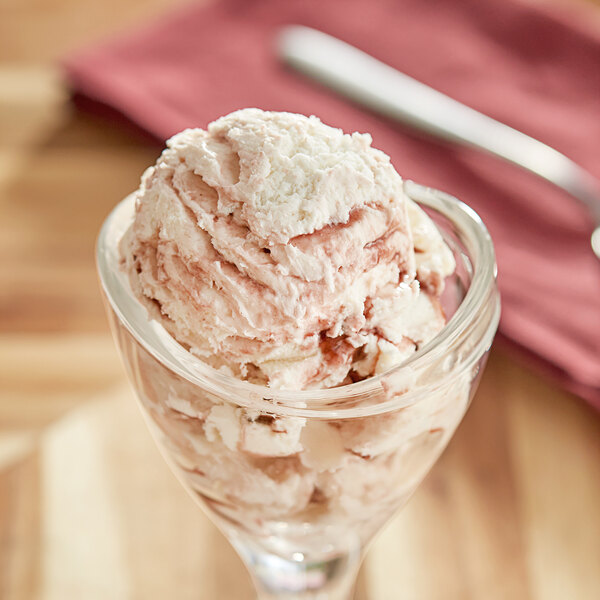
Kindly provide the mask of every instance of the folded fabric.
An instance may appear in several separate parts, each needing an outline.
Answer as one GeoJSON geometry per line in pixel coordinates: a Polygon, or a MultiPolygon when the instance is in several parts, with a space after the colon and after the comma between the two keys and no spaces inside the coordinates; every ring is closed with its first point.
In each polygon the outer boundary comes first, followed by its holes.
{"type": "Polygon", "coordinates": [[[412,0],[218,0],[214,4],[188,7],[150,27],[80,53],[64,62],[68,76],[75,91],[112,107],[161,140],[186,127],[202,127],[222,114],[248,106],[318,115],[324,122],[351,131],[371,132],[376,146],[389,154],[401,176],[453,193],[476,209],[487,224],[496,245],[503,306],[500,334],[525,356],[548,371],[566,387],[600,408],[600,264],[590,249],[591,222],[584,209],[564,193],[526,173],[480,153],[418,137],[398,125],[354,105],[286,68],[279,63],[274,47],[280,25],[288,23],[306,24],[341,38],[406,73],[491,116],[556,147],[600,178],[600,37],[574,16],[512,0],[456,0],[452,2],[412,0]]]}

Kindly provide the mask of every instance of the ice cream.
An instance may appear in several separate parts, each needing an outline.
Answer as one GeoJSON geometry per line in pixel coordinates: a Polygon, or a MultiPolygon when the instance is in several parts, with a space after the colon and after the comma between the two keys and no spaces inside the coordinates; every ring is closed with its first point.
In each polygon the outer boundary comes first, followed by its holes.
{"type": "MultiPolygon", "coordinates": [[[[189,129],[173,137],[155,166],[146,171],[135,197],[135,218],[120,243],[121,261],[135,295],[174,339],[207,364],[231,376],[275,390],[308,390],[347,385],[386,371],[405,360],[442,330],[446,320],[440,301],[445,279],[455,268],[453,255],[433,222],[405,193],[403,182],[386,155],[372,147],[369,134],[344,134],[313,117],[249,109],[235,112],[210,124],[207,130],[189,129]]],[[[202,388],[166,367],[133,338],[127,329],[114,320],[126,361],[144,407],[189,488],[218,516],[223,527],[231,526],[276,545],[287,539],[287,549],[315,552],[323,546],[323,531],[331,549],[351,532],[365,542],[414,489],[443,448],[466,410],[472,374],[460,373],[415,403],[380,414],[322,419],[279,414],[276,405],[239,404],[231,394],[202,388]]],[[[406,392],[381,386],[382,402],[406,392]]]]}
{"type": "Polygon", "coordinates": [[[386,155],[372,147],[369,134],[348,134],[323,124],[315,117],[245,108],[211,123],[206,130],[189,129],[171,138],[156,165],[146,171],[136,195],[136,218],[120,246],[133,291],[176,340],[210,365],[234,376],[274,388],[301,389],[338,386],[383,372],[402,361],[437,334],[446,322],[438,300],[445,279],[454,269],[453,256],[430,219],[403,191],[403,182],[386,155]]]}

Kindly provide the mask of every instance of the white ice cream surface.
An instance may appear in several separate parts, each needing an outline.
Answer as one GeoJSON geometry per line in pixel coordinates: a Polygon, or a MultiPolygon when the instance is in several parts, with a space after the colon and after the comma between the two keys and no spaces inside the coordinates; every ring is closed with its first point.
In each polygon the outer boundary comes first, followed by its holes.
{"type": "Polygon", "coordinates": [[[454,268],[453,256],[428,216],[404,194],[402,180],[385,154],[371,147],[371,136],[356,133],[349,135],[323,124],[315,117],[248,109],[233,112],[202,129],[188,129],[170,139],[157,164],[144,174],[137,197],[136,219],[121,243],[122,258],[135,293],[175,338],[209,364],[241,378],[279,388],[294,389],[332,387],[345,382],[351,370],[360,378],[383,372],[403,360],[440,330],[445,321],[437,300],[445,278],[454,268]]]}

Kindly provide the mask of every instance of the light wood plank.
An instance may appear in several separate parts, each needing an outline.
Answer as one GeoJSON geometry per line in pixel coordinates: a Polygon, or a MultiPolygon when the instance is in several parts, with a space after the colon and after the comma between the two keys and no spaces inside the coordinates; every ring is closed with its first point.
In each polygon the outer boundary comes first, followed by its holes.
{"type": "Polygon", "coordinates": [[[0,433],[0,597],[4,600],[28,600],[36,597],[39,572],[39,562],[40,512],[39,507],[40,493],[38,456],[32,434],[25,432],[0,433]]]}

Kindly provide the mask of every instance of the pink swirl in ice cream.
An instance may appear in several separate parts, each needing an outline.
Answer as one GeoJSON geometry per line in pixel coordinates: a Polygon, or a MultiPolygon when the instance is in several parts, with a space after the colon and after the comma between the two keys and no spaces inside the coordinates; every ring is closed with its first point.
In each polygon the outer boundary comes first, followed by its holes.
{"type": "Polygon", "coordinates": [[[173,137],[155,166],[146,171],[137,194],[136,219],[122,241],[121,252],[134,291],[172,336],[206,362],[234,376],[280,388],[298,389],[336,386],[380,373],[399,363],[438,333],[446,322],[438,299],[445,277],[454,270],[454,259],[429,217],[404,194],[402,180],[385,154],[371,147],[371,136],[357,133],[349,135],[323,124],[315,117],[248,109],[230,114],[209,125],[207,130],[189,129],[173,137]]]}
{"type": "MultiPolygon", "coordinates": [[[[456,269],[453,256],[433,222],[405,193],[403,182],[384,153],[372,148],[370,135],[347,135],[313,117],[248,109],[225,116],[204,129],[187,130],[173,137],[154,167],[145,172],[136,199],[136,217],[121,241],[121,260],[135,294],[173,338],[211,366],[237,378],[281,389],[305,389],[338,386],[379,374],[400,363],[435,336],[446,323],[439,299],[447,276],[456,269]]],[[[324,529],[335,547],[351,529],[365,543],[389,515],[406,501],[447,442],[468,405],[471,375],[466,371],[429,390],[417,402],[402,404],[380,414],[335,414],[325,418],[285,414],[277,410],[277,402],[256,403],[253,394],[241,392],[239,397],[189,381],[159,361],[123,331],[124,357],[136,384],[141,403],[186,484],[223,523],[272,545],[272,552],[307,550],[321,552],[324,529]]],[[[380,403],[403,396],[414,382],[389,375],[377,390],[358,399],[340,388],[340,403],[380,403]]]]}

